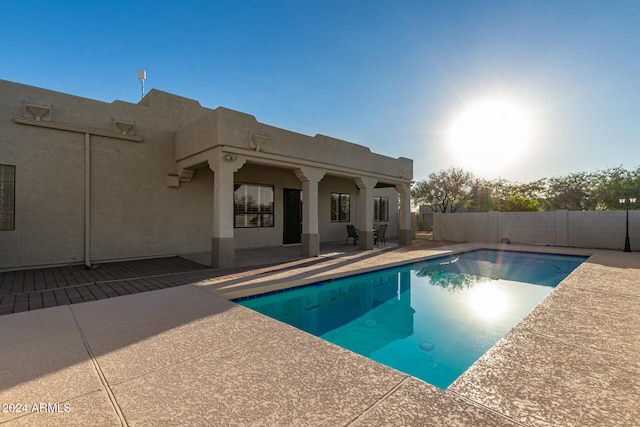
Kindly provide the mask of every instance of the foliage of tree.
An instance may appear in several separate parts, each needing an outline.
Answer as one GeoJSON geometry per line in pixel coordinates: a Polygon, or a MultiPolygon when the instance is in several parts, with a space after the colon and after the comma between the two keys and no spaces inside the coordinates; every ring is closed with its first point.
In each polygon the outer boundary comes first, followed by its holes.
{"type": "Polygon", "coordinates": [[[477,178],[472,189],[471,199],[467,206],[467,210],[476,211],[537,211],[542,209],[543,203],[542,203],[545,187],[545,183],[544,179],[525,184],[517,183],[511,183],[504,179],[500,179],[489,181],[477,178]]]}
{"type": "Polygon", "coordinates": [[[625,209],[619,202],[619,198],[633,196],[639,200],[631,209],[640,208],[640,167],[633,170],[627,170],[619,166],[593,172],[577,172],[564,176],[540,179],[529,183],[514,183],[504,179],[488,180],[476,177],[471,173],[461,169],[453,168],[430,174],[428,180],[416,182],[412,190],[412,197],[416,205],[428,206],[435,212],[456,212],[463,208],[468,211],[536,211],[565,209],[570,210],[600,210],[625,209]]]}
{"type": "Polygon", "coordinates": [[[503,201],[500,210],[504,212],[541,211],[539,204],[538,200],[528,199],[522,196],[514,196],[503,201]]]}
{"type": "Polygon", "coordinates": [[[597,209],[608,210],[625,208],[619,204],[619,197],[637,196],[640,195],[640,167],[633,171],[627,171],[620,166],[601,171],[595,173],[595,179],[598,183],[593,193],[597,209]]]}
{"type": "Polygon", "coordinates": [[[565,209],[570,210],[582,210],[595,209],[596,199],[593,194],[598,183],[594,173],[579,172],[570,174],[565,177],[553,177],[548,180],[547,195],[548,208],[551,210],[565,209]]]}
{"type": "Polygon", "coordinates": [[[411,190],[411,196],[415,204],[429,207],[435,212],[455,212],[467,204],[471,198],[471,191],[474,178],[473,174],[458,168],[451,168],[435,173],[431,173],[426,180],[416,182],[411,190]]]}
{"type": "Polygon", "coordinates": [[[495,182],[486,180],[482,178],[477,178],[473,180],[471,187],[471,196],[466,208],[470,211],[491,211],[498,210],[498,206],[496,206],[496,187],[495,182]]]}

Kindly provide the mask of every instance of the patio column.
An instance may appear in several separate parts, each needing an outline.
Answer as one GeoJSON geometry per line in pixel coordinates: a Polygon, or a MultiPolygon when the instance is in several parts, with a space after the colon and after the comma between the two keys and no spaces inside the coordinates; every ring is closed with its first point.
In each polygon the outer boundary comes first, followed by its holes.
{"type": "Polygon", "coordinates": [[[358,244],[360,249],[368,250],[373,249],[374,242],[373,223],[373,209],[374,205],[373,198],[373,190],[378,181],[373,178],[365,178],[361,177],[354,180],[359,190],[359,231],[358,244]]]}
{"type": "Polygon", "coordinates": [[[404,246],[410,246],[413,238],[413,233],[411,224],[410,189],[409,184],[399,184],[394,187],[398,192],[400,197],[399,214],[399,245],[404,246]]]}
{"type": "Polygon", "coordinates": [[[307,167],[295,169],[296,175],[302,184],[302,233],[301,237],[302,249],[302,255],[305,257],[314,257],[318,256],[320,251],[318,219],[318,183],[324,176],[326,172],[323,170],[307,167]]]}
{"type": "Polygon", "coordinates": [[[222,147],[213,148],[208,157],[208,165],[214,173],[213,206],[213,232],[211,248],[211,267],[216,268],[228,268],[235,266],[235,250],[233,213],[234,199],[234,173],[244,165],[245,159],[231,154],[227,154],[222,151],[222,147]]]}

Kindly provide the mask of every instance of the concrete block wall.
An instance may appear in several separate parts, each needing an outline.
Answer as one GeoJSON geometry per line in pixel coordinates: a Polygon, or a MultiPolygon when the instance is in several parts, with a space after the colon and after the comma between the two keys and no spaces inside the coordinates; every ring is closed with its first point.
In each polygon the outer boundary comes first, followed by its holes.
{"type": "MultiPolygon", "coordinates": [[[[485,242],[496,243],[506,238],[513,242],[606,249],[623,249],[626,230],[626,212],[621,210],[613,211],[573,211],[559,210],[551,212],[493,212],[471,213],[434,213],[434,240],[465,242],[485,242]]],[[[630,210],[629,215],[629,236],[632,250],[640,250],[640,210],[630,210]]]]}
{"type": "MultiPolygon", "coordinates": [[[[624,246],[624,242],[626,230],[626,212],[621,210],[619,211],[601,211],[569,212],[569,221],[570,225],[569,234],[569,245],[581,247],[592,247],[608,249],[618,249],[624,246]]],[[[631,246],[632,250],[640,250],[640,211],[629,211],[629,229],[631,246]]]]}
{"type": "Polygon", "coordinates": [[[446,220],[441,223],[442,228],[442,232],[454,240],[457,241],[482,242],[486,240],[488,225],[488,219],[486,215],[479,216],[469,213],[458,213],[449,215],[445,214],[446,220]]]}
{"type": "Polygon", "coordinates": [[[498,234],[499,240],[506,238],[513,242],[524,242],[540,244],[556,243],[556,235],[555,212],[508,212],[506,213],[499,213],[499,228],[498,234]]]}

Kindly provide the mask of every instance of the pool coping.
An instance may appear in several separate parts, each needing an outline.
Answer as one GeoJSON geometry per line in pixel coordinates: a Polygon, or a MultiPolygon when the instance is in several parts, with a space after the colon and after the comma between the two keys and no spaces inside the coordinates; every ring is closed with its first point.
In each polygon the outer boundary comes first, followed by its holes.
{"type": "Polygon", "coordinates": [[[418,256],[391,262],[359,267],[351,270],[328,273],[301,278],[294,280],[283,280],[279,282],[266,285],[249,286],[239,289],[234,286],[217,288],[217,294],[229,300],[234,300],[260,294],[266,294],[309,285],[318,282],[329,281],[348,276],[353,276],[363,274],[382,269],[391,268],[409,264],[482,249],[501,250],[515,252],[526,252],[568,255],[576,255],[589,257],[594,254],[594,250],[567,247],[533,246],[510,244],[489,244],[473,243],[471,244],[457,244],[448,250],[440,249],[439,253],[422,256],[418,256]]]}

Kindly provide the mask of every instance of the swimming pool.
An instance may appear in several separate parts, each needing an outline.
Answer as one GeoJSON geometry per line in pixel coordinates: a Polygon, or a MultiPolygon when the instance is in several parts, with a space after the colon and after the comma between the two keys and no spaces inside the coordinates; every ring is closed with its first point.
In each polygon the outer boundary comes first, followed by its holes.
{"type": "Polygon", "coordinates": [[[309,285],[281,292],[234,300],[242,305],[289,324],[352,351],[445,389],[525,316],[571,272],[584,261],[587,257],[490,250],[476,250],[464,253],[309,285]]]}

